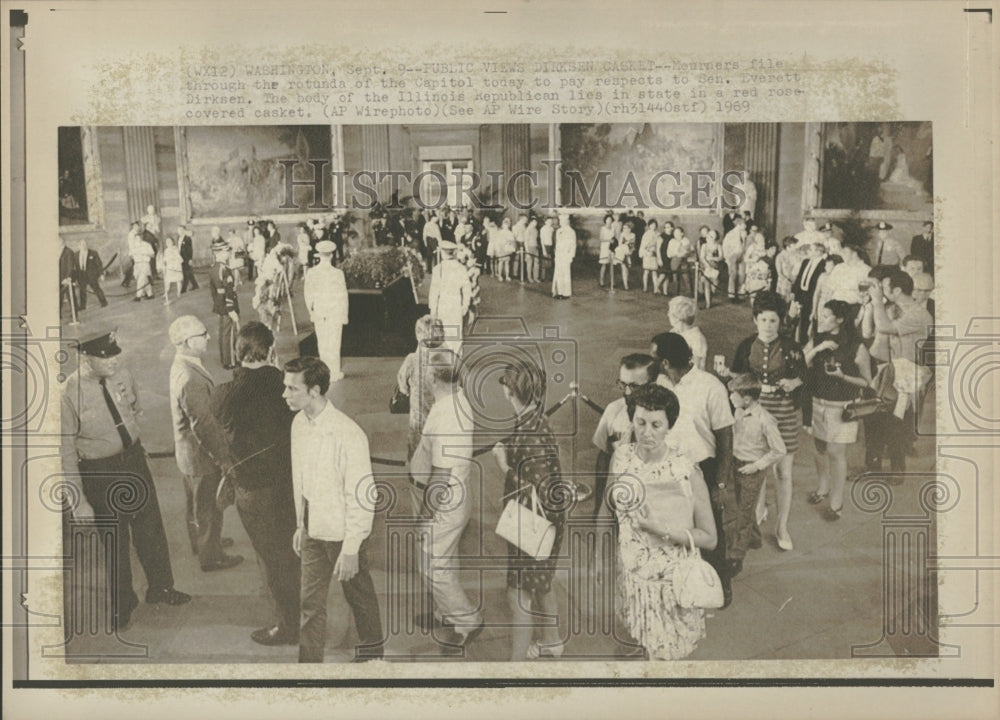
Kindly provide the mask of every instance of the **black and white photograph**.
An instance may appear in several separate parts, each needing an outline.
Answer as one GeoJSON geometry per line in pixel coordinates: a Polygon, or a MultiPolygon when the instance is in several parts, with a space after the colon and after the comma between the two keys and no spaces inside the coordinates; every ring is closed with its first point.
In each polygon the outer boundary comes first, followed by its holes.
{"type": "Polygon", "coordinates": [[[5,482],[5,654],[27,718],[60,694],[93,693],[81,708],[128,712],[159,692],[197,704],[214,692],[247,693],[224,712],[267,717],[275,707],[388,716],[423,696],[415,715],[548,716],[646,712],[680,693],[764,693],[776,716],[863,717],[862,689],[886,698],[886,717],[914,687],[934,691],[927,717],[963,705],[962,718],[995,703],[993,509],[997,317],[990,212],[993,80],[936,46],[917,51],[918,34],[934,30],[969,57],[990,61],[995,31],[984,13],[948,2],[811,4],[812,21],[799,1],[705,8],[685,3],[443,5],[433,11],[386,0],[367,6],[291,4],[288,12],[219,0],[200,8],[133,2],[10,5],[3,97],[13,102],[6,134],[3,349],[5,482]]]}

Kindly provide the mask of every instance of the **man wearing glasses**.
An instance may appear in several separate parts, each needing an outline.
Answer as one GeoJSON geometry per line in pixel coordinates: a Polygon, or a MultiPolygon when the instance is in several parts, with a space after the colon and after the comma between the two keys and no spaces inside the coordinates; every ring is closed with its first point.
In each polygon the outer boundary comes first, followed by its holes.
{"type": "Polygon", "coordinates": [[[635,407],[631,400],[633,391],[643,385],[655,382],[658,372],[658,364],[652,355],[635,353],[625,356],[621,360],[617,385],[623,396],[609,403],[602,414],[592,440],[599,451],[595,471],[595,494],[594,516],[596,517],[603,502],[611,458],[616,448],[623,442],[630,442],[632,438],[632,418],[635,407]]]}
{"type": "Polygon", "coordinates": [[[170,371],[169,398],[173,423],[176,461],[185,481],[187,526],[192,550],[198,557],[201,568],[205,573],[235,567],[244,559],[239,555],[225,555],[221,538],[222,512],[217,506],[216,495],[222,478],[233,464],[230,448],[224,431],[212,412],[211,399],[214,381],[200,360],[208,350],[209,332],[196,316],[186,315],[176,319],[169,327],[169,337],[177,351],[170,371]]]}

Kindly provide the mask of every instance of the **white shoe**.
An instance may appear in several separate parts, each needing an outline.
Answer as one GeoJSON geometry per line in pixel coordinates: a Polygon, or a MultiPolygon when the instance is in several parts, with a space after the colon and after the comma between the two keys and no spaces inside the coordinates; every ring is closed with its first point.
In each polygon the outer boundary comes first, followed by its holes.
{"type": "Polygon", "coordinates": [[[793,543],[790,534],[786,534],[783,538],[779,532],[776,536],[777,545],[780,549],[786,551],[790,551],[794,549],[793,543]]]}
{"type": "Polygon", "coordinates": [[[338,373],[338,374],[331,376],[331,382],[336,382],[343,379],[346,375],[342,372],[338,373]]]}

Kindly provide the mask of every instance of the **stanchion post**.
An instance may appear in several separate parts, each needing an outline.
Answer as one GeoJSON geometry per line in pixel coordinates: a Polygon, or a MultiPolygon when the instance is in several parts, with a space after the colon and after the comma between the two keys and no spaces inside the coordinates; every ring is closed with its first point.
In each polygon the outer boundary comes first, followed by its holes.
{"type": "Polygon", "coordinates": [[[76,309],[74,286],[75,284],[71,278],[68,286],[68,290],[71,312],[71,320],[70,325],[75,326],[79,324],[76,309]]]}
{"type": "Polygon", "coordinates": [[[522,286],[525,284],[525,279],[524,275],[525,269],[525,250],[523,245],[521,245],[518,250],[519,258],[519,268],[520,282],[522,286]]]}
{"type": "Polygon", "coordinates": [[[293,329],[293,334],[298,335],[297,326],[293,306],[291,292],[290,294],[286,271],[283,267],[280,277],[283,283],[291,321],[293,329]]]}

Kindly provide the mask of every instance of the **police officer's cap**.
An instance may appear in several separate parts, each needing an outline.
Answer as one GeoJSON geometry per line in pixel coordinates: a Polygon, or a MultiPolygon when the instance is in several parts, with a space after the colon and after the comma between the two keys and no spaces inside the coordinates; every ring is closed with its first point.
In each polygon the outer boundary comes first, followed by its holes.
{"type": "Polygon", "coordinates": [[[878,222],[877,229],[880,230],[889,230],[894,229],[892,225],[884,221],[878,222]]]}
{"type": "Polygon", "coordinates": [[[221,237],[213,240],[211,244],[211,251],[216,252],[223,250],[228,250],[230,247],[227,241],[221,237]]]}
{"type": "Polygon", "coordinates": [[[329,240],[325,240],[316,244],[315,249],[317,253],[327,253],[332,254],[336,251],[336,247],[335,243],[329,240]]]}
{"type": "Polygon", "coordinates": [[[118,355],[123,351],[117,343],[116,331],[109,332],[102,331],[97,333],[88,335],[81,338],[77,343],[79,351],[84,354],[92,357],[103,358],[110,358],[118,355]]]}

